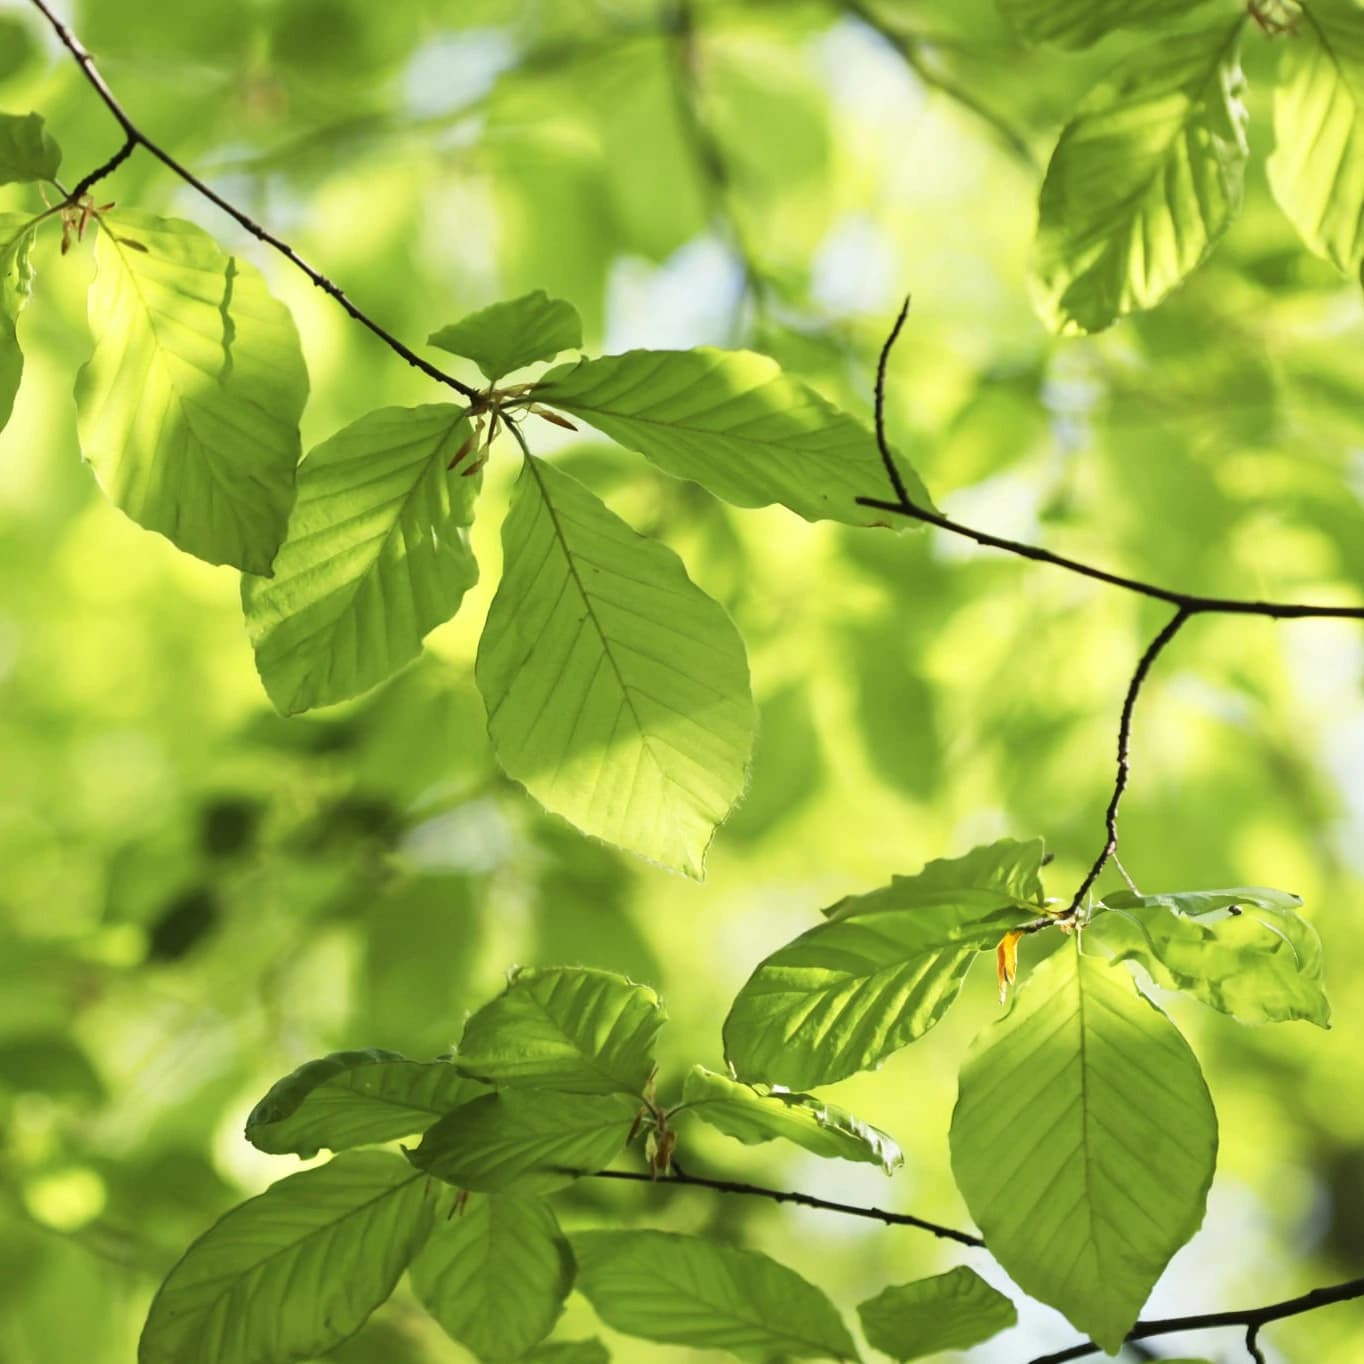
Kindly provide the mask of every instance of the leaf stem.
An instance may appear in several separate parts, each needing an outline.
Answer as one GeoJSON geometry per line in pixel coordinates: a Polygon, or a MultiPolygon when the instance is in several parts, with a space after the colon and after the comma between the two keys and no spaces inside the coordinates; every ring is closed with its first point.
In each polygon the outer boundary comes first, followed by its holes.
{"type": "Polygon", "coordinates": [[[217,192],[136,126],[94,64],[93,58],[68,26],[61,21],[45,0],[31,0],[80,68],[84,76],[124,132],[124,144],[102,164],[81,179],[71,193],[74,201],[121,165],[139,147],[144,149],[195,191],[233,219],[249,233],[281,254],[316,286],[332,297],[345,311],[405,361],[439,383],[472,400],[478,391],[443,371],[420,356],[353,303],[339,286],[304,260],[294,249],[217,192]]]}

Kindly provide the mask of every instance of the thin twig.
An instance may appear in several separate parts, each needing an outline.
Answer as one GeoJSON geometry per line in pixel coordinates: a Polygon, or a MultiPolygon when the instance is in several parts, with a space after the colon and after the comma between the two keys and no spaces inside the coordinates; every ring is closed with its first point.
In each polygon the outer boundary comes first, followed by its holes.
{"type": "Polygon", "coordinates": [[[43,15],[64,47],[70,52],[86,79],[124,132],[125,143],[114,155],[80,181],[71,194],[76,199],[117,168],[138,147],[143,148],[199,194],[223,211],[253,236],[278,251],[317,286],[332,297],[356,321],[368,329],[404,360],[437,382],[472,400],[478,391],[441,370],[408,347],[355,305],[338,285],[306,262],[291,246],[273,234],[219,194],[145,134],[133,122],[96,67],[90,53],[48,5],[47,0],[32,0],[33,5],[43,15]]]}
{"type": "MultiPolygon", "coordinates": [[[[1364,1298],[1364,1276],[1330,1286],[1313,1290],[1294,1298],[1259,1307],[1138,1322],[1127,1335],[1126,1341],[1139,1341],[1162,1335],[1221,1328],[1246,1328],[1246,1344],[1258,1364],[1264,1364],[1257,1340],[1259,1330],[1267,1324],[1341,1302],[1364,1298]]],[[[1101,1347],[1092,1341],[1086,1341],[1057,1352],[1034,1358],[1029,1364],[1064,1364],[1101,1352],[1101,1347]]]]}
{"type": "Polygon", "coordinates": [[[1050,551],[1045,548],[980,531],[913,503],[896,468],[886,434],[885,411],[885,375],[889,357],[907,319],[910,303],[907,297],[884,344],[878,364],[875,409],[876,440],[895,494],[895,501],[868,497],[856,497],[857,504],[928,524],[987,547],[1033,561],[1051,564],[1079,575],[1167,603],[1190,614],[1246,615],[1277,619],[1333,618],[1338,619],[1364,619],[1364,607],[1329,606],[1292,602],[1287,603],[1205,596],[1167,589],[1145,581],[1123,576],[1050,551]]]}
{"type": "Polygon", "coordinates": [[[731,1194],[762,1197],[778,1203],[786,1203],[878,1221],[886,1225],[912,1227],[972,1248],[983,1248],[985,1243],[981,1237],[908,1214],[827,1200],[796,1191],[785,1191],[738,1181],[714,1179],[686,1174],[674,1167],[674,1174],[654,1179],[649,1173],[607,1170],[594,1172],[591,1177],[605,1179],[663,1185],[700,1187],[731,1194]]]}
{"type": "Polygon", "coordinates": [[[863,0],[840,0],[842,9],[874,32],[896,52],[924,84],[939,91],[985,124],[1013,157],[1030,170],[1038,170],[1038,162],[1025,136],[971,91],[935,68],[925,54],[932,45],[928,39],[892,27],[863,0]]]}

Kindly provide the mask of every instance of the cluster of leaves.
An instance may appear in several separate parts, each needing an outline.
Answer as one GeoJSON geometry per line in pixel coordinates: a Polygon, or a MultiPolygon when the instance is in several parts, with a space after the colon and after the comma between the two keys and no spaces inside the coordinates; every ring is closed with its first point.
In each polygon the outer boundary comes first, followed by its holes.
{"type": "MultiPolygon", "coordinates": [[[[954,1001],[975,958],[1043,928],[1056,912],[1042,891],[1043,842],[1002,840],[829,907],[823,922],[761,963],[735,1000],[723,1030],[728,1075],[693,1066],[674,1105],[660,1104],[652,1049],[666,1015],[655,991],[599,969],[558,967],[515,972],[504,994],[471,1016],[453,1053],[429,1063],[378,1050],[337,1053],[305,1065],[276,1084],[249,1116],[245,1135],[261,1151],[312,1158],[323,1148],[348,1154],[284,1180],[232,1212],[193,1245],[162,1286],[143,1333],[142,1364],[200,1359],[218,1364],[281,1364],[332,1348],[358,1328],[409,1267],[415,1294],[449,1334],[485,1361],[533,1359],[575,1286],[613,1329],[660,1342],[796,1357],[857,1358],[856,1346],[824,1292],[763,1254],[660,1231],[594,1229],[564,1236],[545,1200],[577,1178],[603,1169],[637,1139],[655,1177],[670,1171],[682,1117],[698,1119],[745,1144],[787,1140],[818,1156],[872,1163],[889,1175],[901,1161],[893,1138],[806,1091],[872,1068],[934,1027],[954,1001]],[[422,1140],[398,1155],[350,1150],[417,1134],[422,1140]],[[457,1190],[443,1219],[431,1179],[457,1190]]],[[[1242,1021],[1328,1019],[1317,937],[1287,892],[1241,888],[1150,896],[1119,892],[1096,904],[1080,929],[1033,970],[1009,1013],[982,1033],[964,1064],[950,1133],[954,1175],[991,1252],[1020,1288],[1062,1311],[1105,1349],[1116,1350],[1169,1259],[1200,1225],[1215,1165],[1218,1123],[1197,1059],[1175,1026],[1136,986],[1128,960],[1161,986],[1183,990],[1242,1021]]],[[[964,1265],[946,1274],[886,1290],[859,1308],[868,1341],[898,1361],[976,1344],[1015,1323],[1014,1306],[964,1265]]]]}
{"type": "Polygon", "coordinates": [[[1039,315],[1058,333],[1096,332],[1130,313],[1152,308],[1202,264],[1240,212],[1249,150],[1240,45],[1248,28],[1284,42],[1274,99],[1275,148],[1266,166],[1274,196],[1308,248],[1350,274],[1364,264],[1364,184],[1357,170],[1364,147],[1364,14],[1348,0],[1147,0],[1136,4],[1114,0],[1000,0],[1001,7],[1027,41],[1083,49],[1119,29],[1139,29],[1142,38],[1083,99],[1059,137],[1041,191],[1033,279],[1039,315]]]}

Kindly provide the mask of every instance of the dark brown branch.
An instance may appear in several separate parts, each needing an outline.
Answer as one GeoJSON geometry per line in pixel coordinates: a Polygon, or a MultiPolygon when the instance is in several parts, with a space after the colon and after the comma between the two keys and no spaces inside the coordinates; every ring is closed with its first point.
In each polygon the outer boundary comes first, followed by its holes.
{"type": "Polygon", "coordinates": [[[673,1174],[655,1179],[647,1173],[609,1170],[595,1172],[591,1177],[612,1180],[704,1188],[724,1193],[760,1197],[779,1203],[786,1203],[879,1221],[886,1225],[911,1227],[969,1247],[979,1248],[985,1245],[982,1239],[969,1233],[932,1222],[909,1214],[827,1200],[800,1192],[779,1190],[743,1182],[714,1179],[686,1174],[675,1168],[673,1174]]]}
{"type": "Polygon", "coordinates": [[[875,426],[877,443],[895,494],[895,501],[859,496],[857,504],[928,524],[987,547],[1033,561],[1050,564],[1079,575],[1170,604],[1188,614],[1248,615],[1276,619],[1330,618],[1364,620],[1364,607],[1329,606],[1291,602],[1286,603],[1205,596],[1168,589],[1145,581],[1123,576],[1052,552],[1044,548],[981,531],[914,504],[906,489],[893,460],[885,428],[885,376],[889,357],[907,319],[910,302],[907,298],[883,346],[878,365],[875,404],[875,426]]]}
{"type": "Polygon", "coordinates": [[[1154,662],[1194,613],[1189,607],[1181,606],[1146,648],[1133,672],[1121,709],[1117,745],[1117,773],[1112,794],[1105,815],[1106,842],[1075,894],[1064,917],[1073,919],[1109,859],[1116,851],[1118,844],[1117,818],[1120,804],[1130,778],[1130,742],[1133,717],[1137,701],[1154,662]]]}
{"type": "Polygon", "coordinates": [[[472,400],[478,390],[450,376],[409,348],[355,305],[338,285],[306,262],[293,248],[233,205],[147,136],[132,121],[96,67],[92,57],[68,27],[56,15],[45,0],[31,0],[70,53],[86,78],[125,134],[125,143],[114,155],[80,181],[71,194],[76,199],[117,168],[138,147],[143,148],[199,194],[224,212],[253,236],[275,249],[345,310],[355,320],[380,339],[388,348],[433,380],[472,400]]]}
{"type": "MultiPolygon", "coordinates": [[[[1331,1286],[1312,1290],[1294,1298],[1259,1307],[1138,1322],[1126,1337],[1126,1341],[1140,1341],[1163,1335],[1219,1328],[1245,1328],[1247,1347],[1258,1364],[1264,1364],[1257,1340],[1260,1329],[1270,1323],[1341,1302],[1364,1298],[1364,1276],[1331,1286]]],[[[1101,1347],[1092,1341],[1086,1341],[1058,1352],[1036,1357],[1029,1364],[1063,1364],[1101,1352],[1101,1347]]]]}

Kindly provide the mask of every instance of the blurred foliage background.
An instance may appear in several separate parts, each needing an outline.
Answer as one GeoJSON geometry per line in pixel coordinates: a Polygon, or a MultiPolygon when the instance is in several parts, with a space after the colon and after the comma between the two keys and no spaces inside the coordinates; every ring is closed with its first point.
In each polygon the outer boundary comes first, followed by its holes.
{"type": "MultiPolygon", "coordinates": [[[[739,513],[615,450],[544,428],[537,439],[638,527],[671,543],[748,639],[763,721],[751,793],[712,847],[709,880],[698,887],[590,843],[540,811],[492,766],[470,669],[487,587],[429,641],[429,657],[356,705],[286,722],[268,710],[240,623],[235,574],[191,561],[105,504],[78,456],[70,384],[90,348],[81,301],[91,268],[88,246],[61,258],[45,238],[24,333],[29,369],[0,457],[0,1354],[3,1364],[111,1364],[128,1359],[153,1286],[189,1241],[229,1205],[294,1167],[252,1151],[239,1136],[246,1111],[273,1080],[307,1058],[350,1045],[435,1055],[514,963],[584,962],[623,970],[662,989],[671,1013],[663,1093],[691,1061],[720,1062],[719,1019],[752,966],[834,899],[998,835],[1047,836],[1051,893],[1069,895],[1101,841],[1118,706],[1137,653],[1165,616],[1150,603],[938,536],[810,526],[779,510],[739,513]]],[[[1364,381],[1359,288],[1302,250],[1252,162],[1245,212],[1206,268],[1158,310],[1089,340],[1052,340],[1030,310],[1025,272],[1041,168],[1067,110],[1130,40],[1118,35],[1079,57],[1022,49],[988,0],[703,0],[686,13],[651,0],[83,0],[69,16],[139,125],[297,247],[408,342],[489,301],[542,286],[579,307],[593,346],[750,344],[864,414],[876,350],[905,290],[916,306],[891,372],[890,419],[934,494],[954,516],[1188,591],[1356,602],[1364,591],[1364,381]]],[[[1248,1305],[1358,1272],[1364,1260],[1364,1125],[1358,1039],[1364,1029],[1364,645],[1356,624],[1196,620],[1162,661],[1137,717],[1122,857],[1145,891],[1256,882],[1298,891],[1323,938],[1336,1027],[1244,1028],[1182,1000],[1166,1000],[1202,1055],[1222,1119],[1222,1154],[1205,1229],[1172,1263],[1147,1315],[1248,1305]]],[[[946,1024],[883,1068],[830,1092],[907,1148],[896,1177],[693,1134],[686,1165],[965,1224],[945,1153],[956,1070],[971,1035],[998,1007],[983,968],[946,1024]]],[[[964,1257],[921,1234],[710,1194],[581,1182],[563,1214],[703,1231],[770,1250],[844,1304],[964,1257]]],[[[305,444],[381,404],[432,401],[431,389],[302,279],[138,154],[107,185],[109,199],[193,218],[262,266],[299,321],[312,379],[305,444]]],[[[118,131],[23,3],[0,8],[0,108],[44,112],[75,176],[114,150],[118,131]]],[[[334,1358],[355,1364],[455,1361],[463,1354],[398,1297],[334,1358]]],[[[1270,1328],[1266,1357],[1303,1364],[1357,1364],[1364,1306],[1350,1303],[1270,1328]]],[[[1018,1328],[972,1356],[1002,1364],[1073,1339],[1061,1318],[1033,1304],[1018,1328]]],[[[493,459],[474,539],[489,582],[514,458],[493,459]]],[[[1248,43],[1252,139],[1269,140],[1262,102],[1274,44],[1248,43]]],[[[1161,1344],[1166,1353],[1242,1357],[1225,1334],[1161,1344]]],[[[686,1358],[618,1338],[618,1359],[686,1358]]],[[[576,1298],[559,1335],[600,1329],[576,1298]]],[[[988,1255],[964,1258],[1000,1283],[988,1255]]]]}

